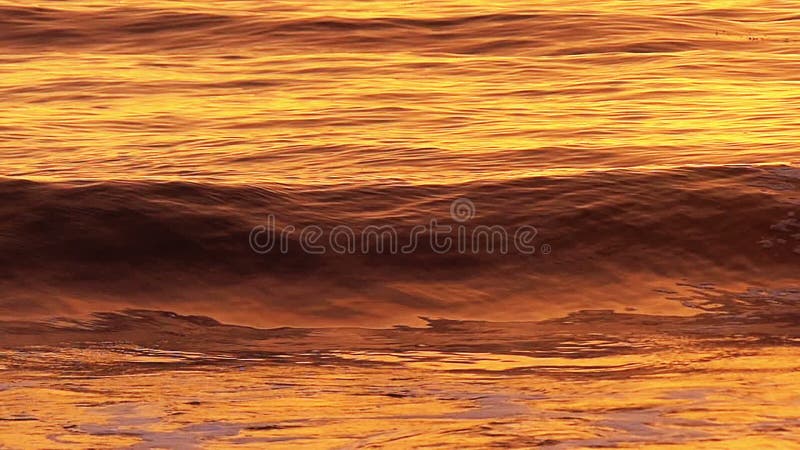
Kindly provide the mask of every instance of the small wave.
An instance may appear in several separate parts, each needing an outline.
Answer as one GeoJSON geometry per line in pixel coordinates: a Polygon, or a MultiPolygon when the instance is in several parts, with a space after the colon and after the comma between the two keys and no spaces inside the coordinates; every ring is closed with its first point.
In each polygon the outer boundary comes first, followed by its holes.
{"type": "MultiPolygon", "coordinates": [[[[641,15],[603,12],[571,13],[548,12],[528,13],[497,13],[438,18],[394,17],[354,18],[324,17],[295,17],[267,12],[234,13],[118,8],[83,10],[4,6],[0,10],[0,41],[9,46],[57,49],[91,47],[123,51],[219,50],[224,47],[243,47],[273,52],[314,48],[345,51],[357,48],[366,51],[407,51],[456,54],[557,54],[670,52],[698,49],[729,49],[739,45],[727,39],[715,39],[714,32],[719,30],[745,36],[754,28],[754,22],[739,24],[729,15],[718,17],[701,12],[691,15],[641,15]]],[[[763,19],[772,24],[786,17],[770,17],[763,19]]]]}
{"type": "MultiPolygon", "coordinates": [[[[38,183],[10,179],[0,183],[0,263],[3,289],[10,294],[1,302],[4,309],[41,314],[77,306],[64,299],[156,303],[213,304],[219,299],[243,301],[262,312],[278,310],[336,320],[375,315],[382,303],[420,312],[482,308],[483,302],[457,298],[465,292],[504,291],[506,296],[525,295],[530,303],[567,282],[597,287],[628,273],[679,278],[687,273],[704,274],[717,280],[749,280],[754,283],[793,276],[799,256],[800,230],[792,219],[798,206],[800,183],[793,168],[705,167],[647,172],[619,171],[568,177],[547,177],[456,185],[406,186],[401,185],[308,187],[292,186],[227,186],[172,182],[110,182],[38,183]],[[250,249],[249,232],[273,214],[277,227],[321,227],[324,241],[339,224],[361,231],[370,226],[393,226],[402,237],[433,219],[452,224],[449,204],[457,198],[468,198],[476,210],[467,227],[498,226],[511,230],[528,224],[538,229],[537,241],[553,249],[550,255],[501,254],[487,251],[441,254],[424,245],[409,254],[386,254],[373,249],[365,253],[311,255],[302,249],[293,233],[286,251],[260,255],[250,249]],[[444,287],[449,281],[459,282],[460,295],[444,287]]],[[[420,239],[428,243],[430,229],[420,239]]]]}

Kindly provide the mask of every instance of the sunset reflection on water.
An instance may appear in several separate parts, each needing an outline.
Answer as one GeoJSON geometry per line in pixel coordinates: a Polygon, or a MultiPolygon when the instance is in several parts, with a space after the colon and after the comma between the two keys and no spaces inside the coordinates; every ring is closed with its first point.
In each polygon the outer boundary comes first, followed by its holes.
{"type": "Polygon", "coordinates": [[[424,448],[593,448],[800,448],[800,400],[797,380],[800,237],[800,57],[796,1],[426,1],[208,1],[0,0],[0,348],[0,448],[424,448]],[[267,217],[280,229],[315,227],[327,243],[338,226],[355,232],[388,226],[404,237],[422,223],[535,230],[535,254],[420,249],[403,254],[373,250],[310,254],[297,235],[288,236],[286,252],[255,252],[247,238],[267,217]],[[469,218],[450,212],[455,202],[469,202],[469,218]]]}

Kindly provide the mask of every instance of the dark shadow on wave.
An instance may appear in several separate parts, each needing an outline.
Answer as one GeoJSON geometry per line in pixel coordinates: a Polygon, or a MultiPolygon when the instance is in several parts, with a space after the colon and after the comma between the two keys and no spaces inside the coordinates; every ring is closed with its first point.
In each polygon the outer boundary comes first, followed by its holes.
{"type": "Polygon", "coordinates": [[[441,186],[357,186],[353,187],[227,186],[188,183],[106,182],[43,183],[6,179],[0,185],[0,285],[5,295],[0,305],[8,314],[70,312],[63,299],[89,299],[135,305],[194,304],[203,298],[207,302],[247,301],[246,308],[293,311],[301,316],[367,320],[377,314],[391,316],[392,305],[423,313],[457,311],[474,301],[441,285],[463,285],[486,301],[523,294],[532,301],[569,285],[577,292],[643,274],[674,279],[707,279],[722,284],[731,281],[762,285],[774,280],[794,279],[800,251],[800,225],[795,197],[800,181],[794,168],[707,167],[648,172],[617,172],[441,186]],[[534,245],[548,244],[551,255],[515,253],[512,241],[510,254],[489,253],[483,245],[478,252],[438,254],[430,245],[429,231],[420,235],[417,250],[407,255],[375,251],[374,242],[367,253],[337,254],[308,254],[298,243],[299,230],[312,224],[324,230],[320,242],[328,243],[332,229],[345,224],[358,235],[369,226],[393,226],[403,244],[411,235],[413,226],[437,223],[458,226],[450,216],[450,203],[468,197],[476,207],[476,217],[465,224],[468,234],[477,226],[498,226],[510,232],[529,224],[538,230],[534,245]],[[249,244],[251,229],[264,223],[266,214],[275,215],[277,228],[294,225],[287,252],[254,253],[249,244]]]}
{"type": "MultiPolygon", "coordinates": [[[[232,48],[255,48],[272,51],[315,48],[346,51],[357,49],[365,51],[415,51],[455,54],[502,54],[506,53],[559,54],[585,53],[683,51],[698,48],[730,49],[739,44],[700,37],[712,30],[721,29],[745,33],[735,20],[750,17],[751,11],[739,11],[739,15],[714,16],[702,11],[679,16],[592,12],[567,14],[550,12],[483,14],[425,19],[384,17],[371,18],[303,17],[288,18],[282,11],[260,10],[227,14],[223,13],[139,8],[115,8],[76,10],[34,7],[0,6],[0,42],[13,47],[32,47],[42,49],[97,48],[115,51],[219,51],[232,48]],[[663,36],[673,36],[667,42],[663,36]]],[[[764,17],[765,22],[792,18],[788,17],[764,17]]]]}

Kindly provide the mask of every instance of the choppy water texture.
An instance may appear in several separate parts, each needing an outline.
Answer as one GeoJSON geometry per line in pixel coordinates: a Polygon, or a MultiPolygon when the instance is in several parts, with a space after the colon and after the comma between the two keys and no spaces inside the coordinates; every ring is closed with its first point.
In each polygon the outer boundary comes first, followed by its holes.
{"type": "Polygon", "coordinates": [[[800,291],[800,15],[796,1],[353,2],[60,1],[0,2],[0,448],[288,447],[331,448],[507,447],[800,448],[800,396],[797,383],[800,291]],[[438,253],[427,247],[403,256],[380,253],[308,255],[293,235],[286,253],[254,254],[248,236],[271,213],[279,227],[317,225],[328,239],[339,224],[357,230],[390,224],[403,235],[433,219],[452,225],[451,201],[469,198],[476,213],[464,226],[537,227],[536,254],[438,253]]]}

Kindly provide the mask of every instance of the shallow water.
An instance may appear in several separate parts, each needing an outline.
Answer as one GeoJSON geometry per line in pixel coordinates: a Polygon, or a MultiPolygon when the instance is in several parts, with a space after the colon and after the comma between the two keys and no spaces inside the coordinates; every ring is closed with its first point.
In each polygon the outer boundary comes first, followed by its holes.
{"type": "Polygon", "coordinates": [[[795,379],[800,249],[800,28],[796,2],[756,1],[392,2],[121,1],[85,0],[24,2],[0,0],[0,328],[0,448],[293,446],[317,448],[458,446],[795,448],[800,415],[795,379]],[[534,252],[436,251],[427,229],[414,252],[355,251],[309,254],[297,233],[288,238],[286,251],[253,252],[252,231],[268,226],[320,227],[322,241],[331,244],[340,225],[357,232],[388,225],[403,239],[431,221],[473,232],[482,227],[535,228],[534,252]],[[470,206],[463,222],[454,204],[470,206]]]}
{"type": "Polygon", "coordinates": [[[798,319],[795,293],[718,293],[738,303],[763,303],[759,311],[720,309],[690,317],[621,314],[608,311],[582,311],[554,321],[508,323],[429,320],[425,327],[310,329],[285,328],[265,330],[224,325],[207,318],[139,310],[99,316],[87,323],[3,324],[4,342],[25,342],[27,346],[3,351],[0,400],[4,406],[0,440],[23,447],[164,448],[290,447],[305,448],[418,448],[422,447],[583,448],[611,447],[660,448],[793,448],[800,445],[800,397],[798,393],[798,319]]]}

